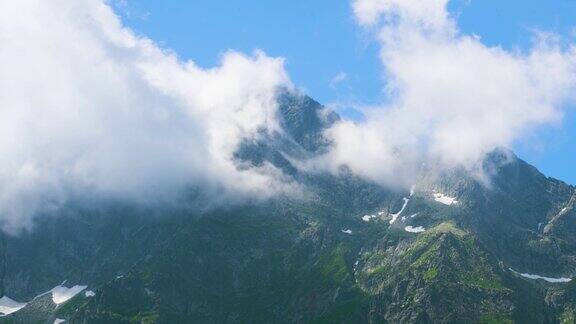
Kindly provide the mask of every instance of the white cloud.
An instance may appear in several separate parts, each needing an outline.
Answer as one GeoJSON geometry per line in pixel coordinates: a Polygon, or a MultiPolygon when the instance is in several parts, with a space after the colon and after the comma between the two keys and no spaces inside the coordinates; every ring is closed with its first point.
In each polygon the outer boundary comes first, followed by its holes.
{"type": "Polygon", "coordinates": [[[331,79],[330,83],[330,87],[333,88],[334,88],[341,83],[346,80],[347,80],[348,76],[347,73],[343,72],[339,72],[331,79]]]}
{"type": "Polygon", "coordinates": [[[385,184],[398,183],[408,184],[417,166],[423,161],[447,167],[459,166],[472,167],[488,152],[502,146],[509,146],[535,127],[560,120],[565,102],[574,99],[572,95],[576,85],[576,51],[573,45],[562,45],[556,36],[537,34],[533,47],[525,52],[509,51],[499,47],[486,47],[476,35],[467,35],[458,30],[454,19],[447,13],[447,0],[355,0],[352,7],[360,24],[376,31],[381,48],[380,55],[386,81],[385,90],[389,97],[387,103],[365,111],[366,122],[343,121],[327,132],[335,143],[335,148],[320,162],[335,171],[340,165],[347,165],[357,173],[385,184]]]}
{"type": "MultiPolygon", "coordinates": [[[[221,198],[265,196],[293,190],[293,184],[285,181],[281,172],[270,166],[238,168],[232,157],[241,140],[259,137],[260,130],[278,131],[275,96],[277,88],[291,85],[281,60],[258,52],[250,56],[227,51],[216,68],[203,69],[125,28],[104,0],[21,0],[0,2],[0,187],[0,225],[3,230],[14,233],[31,225],[34,215],[56,209],[77,193],[100,197],[114,197],[152,204],[173,199],[187,186],[199,186],[221,198]]],[[[486,46],[475,36],[461,34],[446,9],[447,0],[354,0],[353,6],[358,23],[377,32],[390,103],[367,109],[365,122],[342,121],[326,132],[336,145],[317,164],[333,171],[346,164],[356,173],[384,184],[411,183],[414,169],[424,160],[433,160],[448,166],[474,164],[482,155],[496,147],[509,145],[535,126],[559,120],[562,114],[561,107],[575,87],[576,54],[573,47],[562,47],[554,37],[542,35],[530,51],[522,53],[486,46]]],[[[346,78],[341,74],[334,81],[341,81],[346,78]]]]}
{"type": "Polygon", "coordinates": [[[452,22],[445,8],[449,0],[353,0],[352,4],[355,16],[359,23],[364,26],[372,26],[378,23],[381,19],[385,19],[387,24],[393,24],[397,23],[419,25],[426,28],[441,29],[451,28],[452,22]]]}
{"type": "Polygon", "coordinates": [[[82,192],[97,196],[112,196],[152,203],[173,198],[187,185],[196,185],[222,194],[264,196],[289,189],[290,185],[277,180],[283,176],[270,166],[237,168],[232,159],[233,152],[242,139],[257,137],[260,129],[277,130],[275,94],[278,87],[291,85],[281,59],[271,58],[260,52],[248,56],[233,52],[225,53],[219,66],[209,69],[200,68],[190,61],[182,61],[175,54],[160,48],[147,38],[138,37],[124,26],[104,0],[23,0],[0,2],[0,150],[0,224],[5,231],[14,232],[30,225],[35,214],[56,208],[69,199],[71,192],[82,192]]]}

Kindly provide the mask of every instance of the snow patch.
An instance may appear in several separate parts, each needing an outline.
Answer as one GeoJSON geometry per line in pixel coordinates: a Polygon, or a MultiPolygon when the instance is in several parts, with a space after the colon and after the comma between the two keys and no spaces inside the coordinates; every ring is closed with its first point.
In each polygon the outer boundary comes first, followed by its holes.
{"type": "Polygon", "coordinates": [[[366,222],[368,222],[372,219],[378,217],[375,215],[364,215],[363,217],[362,215],[362,220],[366,222]]]}
{"type": "Polygon", "coordinates": [[[521,276],[530,279],[535,279],[533,280],[540,279],[545,280],[545,281],[553,283],[566,283],[571,281],[573,279],[569,278],[563,278],[565,277],[558,278],[554,278],[546,277],[534,274],[520,273],[521,276]]]}
{"type": "Polygon", "coordinates": [[[425,228],[421,226],[414,227],[410,226],[406,226],[405,229],[406,232],[415,233],[420,233],[425,231],[425,228]]]}
{"type": "Polygon", "coordinates": [[[392,218],[389,223],[392,224],[397,220],[398,216],[400,216],[406,207],[408,203],[411,200],[408,198],[403,198],[403,200],[404,202],[402,207],[399,212],[395,214],[391,214],[392,218]]]}
{"type": "Polygon", "coordinates": [[[521,276],[528,279],[536,280],[540,279],[551,283],[567,283],[571,281],[572,281],[572,279],[563,277],[559,278],[554,278],[537,275],[536,274],[520,273],[516,271],[511,268],[509,268],[509,270],[520,275],[521,276]]]}
{"type": "MultiPolygon", "coordinates": [[[[76,285],[70,288],[63,286],[65,282],[61,283],[63,284],[57,286],[50,290],[33,298],[35,299],[42,296],[48,294],[52,294],[52,299],[55,304],[59,305],[67,301],[73,297],[87,288],[87,286],[76,285]]],[[[19,310],[27,305],[27,303],[23,303],[17,302],[13,300],[6,296],[0,298],[0,317],[13,313],[19,310]]],[[[92,297],[96,294],[92,291],[86,291],[85,293],[86,297],[92,297]]],[[[61,323],[65,321],[65,320],[56,319],[54,323],[61,323]]]]}
{"type": "MultiPolygon", "coordinates": [[[[414,194],[416,185],[414,185],[410,188],[410,192],[409,197],[405,197],[401,199],[403,199],[403,204],[399,212],[389,215],[393,217],[392,218],[389,222],[391,224],[395,223],[398,217],[402,214],[411,198],[414,194]]],[[[378,217],[375,215],[365,215],[361,217],[363,221],[368,222],[372,219],[378,217]]],[[[387,213],[384,211],[380,211],[376,213],[379,217],[387,213]]],[[[407,217],[402,217],[403,222],[406,218],[407,217]]]]}
{"type": "Polygon", "coordinates": [[[444,194],[435,192],[434,195],[434,200],[437,202],[450,206],[457,203],[459,202],[456,199],[456,198],[445,195],[444,194]]]}
{"type": "Polygon", "coordinates": [[[359,262],[359,260],[356,260],[353,267],[353,271],[356,272],[359,262]]]}
{"type": "Polygon", "coordinates": [[[87,288],[87,286],[84,286],[76,285],[70,288],[64,287],[66,286],[59,285],[54,288],[50,291],[52,294],[52,296],[54,303],[58,305],[63,303],[67,301],[79,293],[87,288]]]}
{"type": "Polygon", "coordinates": [[[23,303],[17,302],[6,296],[5,296],[1,298],[0,299],[0,312],[4,314],[0,316],[2,316],[7,315],[15,312],[26,306],[26,303],[23,303]]]}
{"type": "Polygon", "coordinates": [[[352,230],[348,229],[344,230],[342,230],[342,233],[351,234],[353,233],[352,230]]]}

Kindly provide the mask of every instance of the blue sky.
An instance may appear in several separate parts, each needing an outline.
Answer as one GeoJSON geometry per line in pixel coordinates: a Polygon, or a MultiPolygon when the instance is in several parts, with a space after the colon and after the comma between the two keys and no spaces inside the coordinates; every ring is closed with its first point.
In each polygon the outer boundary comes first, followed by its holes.
{"type": "MultiPolygon", "coordinates": [[[[370,34],[358,27],[353,18],[349,1],[307,0],[277,1],[245,0],[229,0],[225,1],[203,0],[186,1],[182,0],[155,1],[151,0],[127,0],[115,3],[118,11],[124,18],[124,22],[138,33],[146,35],[165,47],[172,49],[185,59],[191,59],[205,68],[217,64],[221,54],[229,49],[250,53],[256,49],[263,49],[268,55],[286,57],[286,67],[294,84],[322,103],[361,104],[375,103],[386,99],[381,92],[383,83],[377,45],[370,34]],[[332,82],[339,73],[347,77],[339,82],[332,82]]],[[[530,45],[533,30],[551,31],[568,38],[576,35],[576,0],[467,0],[453,0],[450,6],[452,13],[457,15],[460,28],[463,32],[477,34],[488,45],[521,50],[530,45]]],[[[576,113],[569,109],[562,125],[543,128],[538,133],[529,135],[514,148],[519,155],[535,165],[546,174],[576,185],[576,145],[573,140],[576,136],[576,113]]],[[[351,113],[344,109],[343,114],[351,113]]]]}

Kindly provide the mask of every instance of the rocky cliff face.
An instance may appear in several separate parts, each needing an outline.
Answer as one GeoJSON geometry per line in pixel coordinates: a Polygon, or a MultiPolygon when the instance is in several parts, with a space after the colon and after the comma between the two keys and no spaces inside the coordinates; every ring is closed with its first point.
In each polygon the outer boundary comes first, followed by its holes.
{"type": "Polygon", "coordinates": [[[256,141],[244,143],[235,157],[243,163],[272,163],[309,189],[309,196],[296,198],[286,197],[206,211],[191,207],[177,207],[153,210],[113,203],[106,206],[72,205],[60,217],[44,218],[34,231],[18,237],[3,236],[0,242],[2,293],[28,305],[0,319],[10,323],[52,322],[57,318],[76,323],[241,323],[250,322],[307,323],[312,322],[339,323],[385,322],[398,323],[472,322],[495,323],[570,323],[576,316],[576,291],[570,279],[576,275],[575,187],[545,176],[507,151],[495,152],[485,159],[492,178],[489,187],[462,169],[432,175],[423,170],[412,190],[397,191],[360,179],[343,169],[341,175],[305,174],[290,162],[292,157],[314,156],[330,145],[321,132],[339,118],[308,97],[285,93],[279,98],[283,133],[269,134],[256,141]],[[33,298],[66,281],[63,286],[85,285],[89,287],[58,305],[45,296],[33,298]]]}

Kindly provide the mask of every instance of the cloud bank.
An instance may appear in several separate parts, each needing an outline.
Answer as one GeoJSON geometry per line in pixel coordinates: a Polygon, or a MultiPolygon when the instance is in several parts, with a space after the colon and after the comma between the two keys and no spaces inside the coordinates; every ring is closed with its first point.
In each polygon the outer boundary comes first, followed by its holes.
{"type": "Polygon", "coordinates": [[[283,182],[281,173],[269,166],[238,168],[231,158],[241,140],[255,138],[263,130],[274,131],[279,127],[276,118],[276,94],[278,87],[291,86],[281,59],[271,58],[260,52],[248,56],[233,52],[225,52],[219,66],[204,70],[190,61],[183,61],[169,51],[161,49],[152,41],[126,28],[104,0],[23,0],[0,2],[0,213],[0,226],[5,231],[14,233],[31,225],[34,215],[56,208],[69,199],[71,194],[81,192],[100,197],[112,197],[148,203],[171,199],[188,186],[200,186],[219,195],[264,196],[287,190],[290,185],[283,182]]]}
{"type": "Polygon", "coordinates": [[[381,48],[380,56],[386,82],[384,90],[388,99],[386,103],[365,110],[366,119],[362,122],[342,121],[326,133],[335,143],[334,149],[319,162],[333,171],[345,164],[356,173],[384,184],[396,184],[410,181],[419,165],[424,161],[448,168],[461,166],[472,169],[485,154],[499,147],[508,147],[537,126],[560,121],[566,102],[572,101],[576,83],[576,49],[573,44],[562,44],[558,37],[541,33],[536,35],[533,47],[525,51],[509,51],[502,48],[485,46],[479,36],[463,34],[457,27],[457,23],[447,10],[448,0],[353,0],[352,7],[358,24],[375,34],[381,48]]]}
{"type": "MultiPolygon", "coordinates": [[[[272,58],[259,51],[249,56],[230,51],[224,54],[219,65],[210,69],[201,68],[124,27],[105,0],[0,1],[0,228],[13,234],[32,225],[35,215],[56,210],[76,195],[105,199],[110,197],[151,205],[176,199],[189,188],[202,188],[209,196],[227,200],[232,198],[265,197],[295,190],[294,185],[272,166],[237,165],[232,156],[241,142],[257,138],[267,132],[282,132],[277,119],[276,95],[280,88],[292,87],[281,58],[272,58]]],[[[396,185],[411,181],[423,161],[446,167],[463,166],[471,169],[486,153],[500,146],[509,146],[535,127],[560,120],[564,103],[572,100],[576,84],[576,48],[562,43],[553,35],[540,34],[531,49],[521,52],[486,46],[477,36],[463,34],[446,8],[448,0],[353,0],[352,5],[358,24],[375,34],[380,45],[387,102],[364,111],[366,118],[361,122],[342,120],[325,132],[334,145],[327,154],[314,161],[314,167],[335,172],[345,165],[357,174],[385,185],[396,185]]]]}

